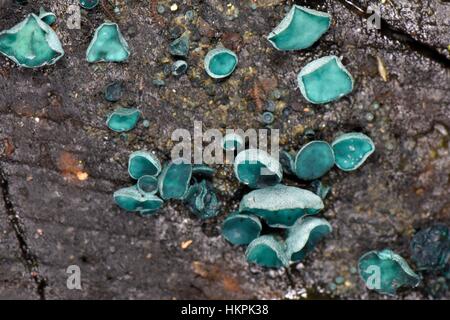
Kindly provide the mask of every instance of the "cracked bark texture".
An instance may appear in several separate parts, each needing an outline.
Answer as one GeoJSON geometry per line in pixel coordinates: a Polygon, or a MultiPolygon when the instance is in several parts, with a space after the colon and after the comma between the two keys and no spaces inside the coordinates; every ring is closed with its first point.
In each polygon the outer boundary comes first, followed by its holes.
{"type": "MultiPolygon", "coordinates": [[[[122,12],[115,17],[132,50],[132,56],[127,64],[87,64],[84,54],[96,27],[113,12],[108,3],[90,12],[83,12],[81,30],[69,29],[66,24],[69,1],[34,1],[26,6],[4,4],[0,14],[0,29],[10,28],[41,5],[56,12],[59,20],[55,28],[65,48],[66,56],[54,66],[36,70],[22,69],[0,56],[0,140],[4,144],[0,162],[3,196],[0,203],[0,297],[31,299],[157,299],[300,298],[306,293],[308,298],[383,299],[387,297],[368,292],[353,270],[359,257],[366,251],[389,247],[410,261],[409,242],[416,231],[437,221],[450,225],[449,178],[450,75],[448,46],[450,42],[450,4],[438,0],[357,1],[338,0],[300,1],[256,0],[257,10],[250,9],[250,1],[189,0],[176,2],[180,8],[173,14],[167,8],[161,19],[155,17],[151,1],[117,1],[122,12]],[[200,222],[180,204],[169,201],[157,216],[146,218],[124,213],[113,204],[112,192],[132,183],[125,172],[129,152],[145,148],[156,151],[161,160],[167,160],[172,145],[171,132],[178,128],[193,129],[193,120],[203,121],[203,128],[263,128],[258,116],[270,90],[282,90],[273,128],[280,129],[282,146],[296,151],[306,141],[303,133],[306,128],[314,128],[317,138],[331,140],[341,132],[353,130],[363,131],[373,138],[378,150],[360,169],[350,174],[332,170],[325,179],[333,188],[322,214],[333,225],[334,231],[305,261],[286,270],[266,270],[246,265],[243,248],[233,248],[220,237],[220,225],[227,213],[236,208],[245,189],[239,187],[229,166],[219,166],[214,181],[224,205],[219,218],[200,222]],[[355,92],[337,102],[323,106],[308,105],[296,87],[296,75],[307,62],[328,54],[339,55],[356,80],[355,92]],[[333,14],[333,24],[329,32],[311,49],[293,53],[276,52],[264,38],[285,14],[285,8],[293,2],[333,14]],[[116,105],[105,102],[102,93],[105,84],[118,79],[126,81],[126,96],[120,104],[136,105],[150,122],[149,129],[141,125],[127,135],[117,135],[105,127],[104,118],[116,105]],[[161,89],[152,84],[171,60],[167,51],[172,29],[177,25],[199,35],[192,41],[188,74],[179,78],[167,77],[161,89]],[[205,75],[202,65],[204,54],[220,42],[235,49],[240,57],[239,69],[226,81],[214,82],[205,75]],[[365,8],[372,3],[381,5],[383,29],[367,31],[365,8]],[[69,154],[90,175],[86,181],[76,180],[60,163],[64,154],[69,154]],[[65,269],[70,265],[81,266],[82,290],[67,290],[65,269]],[[377,58],[381,59],[389,72],[389,79],[385,83],[378,73],[377,58]],[[189,24],[181,16],[191,8],[200,18],[189,24]],[[227,15],[228,2],[239,9],[239,16],[231,21],[227,15]],[[345,284],[331,291],[328,286],[338,276],[344,276],[345,284]],[[194,241],[185,251],[179,245],[186,240],[194,241]]],[[[425,274],[423,283],[417,289],[401,291],[397,299],[431,299],[450,298],[448,290],[432,293],[431,284],[439,275],[425,274]]]]}

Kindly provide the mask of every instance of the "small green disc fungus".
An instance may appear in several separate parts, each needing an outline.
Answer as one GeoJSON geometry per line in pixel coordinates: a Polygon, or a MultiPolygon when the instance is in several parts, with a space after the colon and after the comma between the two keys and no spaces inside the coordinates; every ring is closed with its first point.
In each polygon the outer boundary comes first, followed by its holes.
{"type": "Polygon", "coordinates": [[[238,245],[244,245],[248,244],[256,238],[259,237],[262,227],[261,223],[258,217],[250,215],[244,214],[235,213],[228,216],[223,223],[222,228],[222,234],[226,240],[233,244],[238,245]]]}
{"type": "Polygon", "coordinates": [[[169,51],[172,56],[178,57],[182,57],[186,58],[188,56],[190,44],[189,35],[186,31],[185,33],[171,43],[169,47],[169,51]]]}
{"type": "Polygon", "coordinates": [[[205,69],[208,75],[213,78],[218,79],[225,78],[232,74],[236,67],[238,63],[238,58],[236,54],[230,50],[223,48],[217,48],[210,51],[206,56],[204,60],[205,69]]]}
{"type": "Polygon", "coordinates": [[[192,165],[187,163],[179,162],[171,162],[165,166],[159,178],[158,187],[159,185],[159,193],[164,200],[175,199],[183,199],[188,191],[191,178],[192,174],[192,165]]]}
{"type": "Polygon", "coordinates": [[[89,10],[94,8],[99,4],[99,0],[79,0],[79,2],[80,6],[84,8],[89,10]]]}
{"type": "Polygon", "coordinates": [[[234,133],[230,133],[225,135],[222,142],[222,146],[225,151],[230,151],[239,150],[244,147],[244,139],[238,134],[234,133]]]}
{"type": "Polygon", "coordinates": [[[137,182],[137,188],[141,193],[146,194],[156,194],[158,190],[158,180],[155,176],[145,175],[139,178],[137,182]]]}
{"type": "Polygon", "coordinates": [[[395,295],[397,290],[401,287],[414,287],[418,286],[421,280],[420,276],[414,272],[403,258],[389,249],[386,249],[382,251],[372,251],[365,254],[359,259],[359,273],[368,288],[376,291],[382,294],[395,295]]]}
{"type": "Polygon", "coordinates": [[[234,164],[234,171],[237,178],[240,182],[247,185],[251,188],[262,188],[278,184],[282,179],[282,170],[279,161],[270,156],[266,151],[257,149],[248,149],[242,151],[236,156],[234,164]]]}
{"type": "Polygon", "coordinates": [[[268,39],[275,48],[279,50],[298,50],[305,49],[311,46],[329,29],[331,22],[331,16],[327,13],[322,12],[306,8],[298,5],[294,5],[287,15],[275,29],[269,34],[268,39]]]}
{"type": "Polygon", "coordinates": [[[314,180],[323,176],[334,166],[335,162],[333,150],[327,142],[323,141],[311,141],[300,149],[296,156],[294,166],[296,175],[301,179],[307,181],[314,180]]]}
{"type": "Polygon", "coordinates": [[[0,53],[12,60],[20,66],[28,68],[37,68],[47,65],[51,65],[58,61],[64,55],[64,51],[58,37],[51,27],[34,14],[29,14],[25,20],[8,30],[0,32],[0,53]]]}
{"type": "Polygon", "coordinates": [[[317,243],[321,239],[332,231],[331,225],[324,219],[312,217],[306,217],[297,220],[295,224],[288,230],[288,236],[286,240],[286,249],[288,257],[293,261],[301,261],[309,252],[313,250],[317,243]]]}
{"type": "Polygon", "coordinates": [[[87,61],[91,63],[100,62],[121,62],[125,61],[129,58],[130,54],[129,48],[127,43],[120,32],[119,27],[116,23],[106,22],[101,25],[95,32],[94,36],[87,50],[86,57],[87,61]]]}
{"type": "Polygon", "coordinates": [[[284,150],[281,150],[280,153],[280,158],[279,160],[282,167],[284,173],[287,174],[294,174],[295,172],[295,159],[293,155],[289,152],[284,150]]]}
{"type": "Polygon", "coordinates": [[[350,93],[353,89],[353,78],[343,65],[338,57],[334,56],[326,56],[313,61],[306,65],[301,71],[298,76],[298,82],[300,90],[305,99],[314,104],[324,104],[338,99],[350,93]]]}
{"type": "Polygon", "coordinates": [[[154,176],[154,177],[158,176],[161,171],[161,165],[159,160],[152,154],[146,151],[136,151],[131,154],[129,158],[128,165],[128,172],[131,177],[136,180],[144,176],[154,176]]]}
{"type": "Polygon", "coordinates": [[[114,193],[113,197],[116,204],[123,209],[127,211],[134,212],[138,212],[144,215],[153,213],[159,209],[163,205],[163,201],[157,196],[152,194],[144,193],[139,192],[135,185],[132,187],[124,188],[119,190],[114,193]]]}
{"type": "Polygon", "coordinates": [[[284,228],[292,226],[301,216],[315,214],[323,209],[324,205],[321,198],[311,191],[279,184],[275,186],[262,189],[255,190],[244,196],[240,204],[239,211],[242,213],[250,213],[258,216],[264,219],[270,227],[276,227],[284,228]]]}
{"type": "Polygon", "coordinates": [[[373,141],[367,136],[361,133],[354,132],[350,133],[347,133],[340,136],[332,142],[332,146],[335,156],[336,166],[340,169],[344,171],[350,171],[355,170],[360,167],[371,154],[375,151],[375,147],[373,141]]]}
{"type": "Polygon", "coordinates": [[[211,218],[215,216],[219,213],[220,203],[218,198],[214,190],[210,184],[206,180],[202,180],[200,183],[196,183],[190,186],[187,192],[183,197],[184,202],[186,203],[191,211],[201,219],[206,219],[211,218]]]}
{"type": "Polygon", "coordinates": [[[119,107],[113,112],[108,116],[106,123],[108,127],[112,130],[116,132],[124,132],[132,130],[136,126],[139,119],[141,115],[141,113],[138,109],[134,108],[125,108],[119,107]]]}
{"type": "Polygon", "coordinates": [[[279,268],[284,266],[288,266],[289,260],[285,252],[285,245],[279,241],[272,235],[264,235],[255,239],[251,242],[247,248],[246,253],[246,257],[248,262],[256,264],[264,267],[275,268],[279,268]]]}
{"type": "Polygon", "coordinates": [[[50,26],[54,24],[55,23],[57,19],[56,15],[52,12],[48,12],[42,7],[41,6],[39,13],[39,18],[48,25],[50,26]]]}

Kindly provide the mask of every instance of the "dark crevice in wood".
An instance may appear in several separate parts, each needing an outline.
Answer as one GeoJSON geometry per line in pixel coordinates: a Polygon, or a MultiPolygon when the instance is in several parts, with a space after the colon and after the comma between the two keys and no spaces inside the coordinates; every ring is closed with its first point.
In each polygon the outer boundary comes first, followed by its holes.
{"type": "Polygon", "coordinates": [[[36,256],[31,251],[25,239],[25,232],[23,224],[22,224],[11,200],[9,192],[9,183],[6,175],[2,167],[0,165],[0,185],[6,213],[17,238],[23,261],[25,267],[34,280],[37,286],[37,293],[41,300],[45,300],[45,289],[47,285],[47,279],[38,273],[39,265],[36,256]]]}

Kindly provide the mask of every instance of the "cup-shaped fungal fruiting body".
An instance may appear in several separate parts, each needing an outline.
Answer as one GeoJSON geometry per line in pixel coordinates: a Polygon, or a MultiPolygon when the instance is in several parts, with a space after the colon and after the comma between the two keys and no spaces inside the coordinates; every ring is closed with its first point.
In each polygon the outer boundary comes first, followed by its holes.
{"type": "Polygon", "coordinates": [[[350,171],[355,170],[361,166],[364,162],[375,150],[375,146],[371,138],[362,133],[354,132],[350,132],[352,133],[347,133],[340,136],[333,141],[332,146],[334,152],[336,165],[338,168],[344,171],[350,171]]]}
{"type": "Polygon", "coordinates": [[[222,142],[222,148],[226,151],[230,151],[239,150],[244,147],[245,142],[241,135],[240,135],[236,133],[229,133],[224,136],[222,142]]]}
{"type": "Polygon", "coordinates": [[[192,175],[195,176],[212,177],[215,173],[215,169],[208,166],[204,164],[193,164],[192,169],[192,175]]]}
{"type": "Polygon", "coordinates": [[[289,259],[296,262],[302,260],[309,252],[313,250],[317,243],[319,241],[328,234],[331,233],[332,229],[331,225],[324,219],[313,217],[303,217],[305,218],[298,219],[292,227],[288,229],[288,235],[286,239],[286,251],[289,259]]]}
{"type": "Polygon", "coordinates": [[[79,0],[79,3],[82,8],[87,9],[89,10],[94,8],[99,4],[99,0],[79,0]]]}
{"type": "Polygon", "coordinates": [[[294,166],[296,175],[301,179],[308,181],[318,179],[324,175],[334,166],[335,162],[334,152],[330,145],[324,141],[311,141],[300,149],[295,158],[295,164],[294,166]]]}
{"type": "Polygon", "coordinates": [[[411,256],[416,265],[419,270],[425,270],[429,271],[442,269],[448,265],[450,254],[450,230],[445,224],[437,224],[421,230],[414,235],[410,244],[411,256]]]}
{"type": "Polygon", "coordinates": [[[144,176],[154,176],[154,177],[158,176],[161,171],[161,166],[160,162],[152,153],[145,151],[136,151],[131,154],[129,158],[128,165],[128,172],[131,177],[136,180],[144,176]]]}
{"type": "Polygon", "coordinates": [[[210,184],[206,180],[202,180],[201,182],[193,184],[189,188],[187,192],[183,197],[184,202],[195,215],[201,219],[206,219],[211,218],[215,216],[219,213],[220,203],[218,198],[214,190],[210,184]]]}
{"type": "Polygon", "coordinates": [[[137,124],[141,115],[141,113],[138,109],[134,108],[125,108],[119,107],[110,114],[107,119],[106,123],[108,127],[112,130],[116,132],[124,132],[132,130],[137,124]]]}
{"type": "Polygon", "coordinates": [[[0,32],[0,52],[20,66],[28,68],[37,68],[47,65],[51,65],[58,61],[64,55],[64,51],[58,37],[51,27],[34,14],[29,14],[25,20],[8,30],[0,32]]]}
{"type": "Polygon", "coordinates": [[[233,244],[238,245],[244,245],[248,244],[260,235],[262,228],[261,222],[257,216],[250,215],[246,214],[234,213],[228,216],[224,221],[222,225],[222,234],[226,240],[233,244]]]}
{"type": "Polygon", "coordinates": [[[186,163],[182,161],[172,161],[165,166],[160,176],[159,175],[158,187],[160,196],[165,200],[174,199],[182,199],[186,194],[188,190],[192,174],[192,166],[190,163],[186,163]]]}
{"type": "Polygon", "coordinates": [[[241,151],[236,157],[234,164],[234,172],[238,180],[242,183],[247,185],[251,188],[262,188],[278,184],[282,179],[282,169],[279,161],[274,158],[265,151],[257,149],[249,149],[241,151]]]}
{"type": "Polygon", "coordinates": [[[264,267],[273,268],[278,268],[289,265],[289,259],[286,254],[285,249],[285,245],[272,235],[264,235],[255,239],[251,242],[247,248],[246,253],[246,258],[248,262],[256,264],[264,267]]]}
{"type": "Polygon", "coordinates": [[[287,15],[275,29],[269,34],[268,39],[275,48],[282,51],[293,50],[299,50],[308,48],[314,44],[329,28],[331,24],[331,16],[327,13],[306,8],[298,5],[294,5],[287,15]]]}
{"type": "Polygon", "coordinates": [[[338,57],[334,56],[325,56],[309,63],[301,70],[298,76],[298,84],[302,94],[306,100],[314,104],[324,104],[338,99],[350,93],[353,89],[353,85],[354,81],[351,75],[343,65],[338,57]]]}
{"type": "Polygon", "coordinates": [[[109,22],[105,22],[96,30],[93,38],[87,50],[86,57],[87,61],[91,63],[100,62],[122,62],[127,60],[131,54],[127,43],[120,32],[119,27],[116,23],[109,22]]]}
{"type": "Polygon", "coordinates": [[[286,228],[292,226],[301,216],[315,214],[325,207],[320,197],[310,191],[298,188],[279,184],[275,186],[261,189],[255,190],[244,196],[240,204],[239,211],[256,215],[264,219],[270,227],[286,228]]]}
{"type": "Polygon", "coordinates": [[[421,280],[420,276],[414,272],[403,258],[389,249],[387,249],[380,251],[371,251],[363,255],[359,260],[359,273],[368,288],[376,291],[382,294],[395,295],[397,290],[401,287],[414,287],[418,286],[421,280]]]}
{"type": "Polygon", "coordinates": [[[124,188],[114,192],[113,198],[115,202],[118,206],[127,211],[134,212],[138,212],[144,215],[152,214],[153,213],[160,209],[163,204],[163,202],[160,198],[153,194],[147,193],[142,193],[134,186],[131,187],[124,188]]]}
{"type": "Polygon", "coordinates": [[[54,24],[55,23],[57,19],[56,15],[52,12],[48,12],[42,7],[41,6],[39,13],[39,18],[48,25],[50,26],[54,24]]]}
{"type": "Polygon", "coordinates": [[[285,174],[295,174],[295,157],[289,152],[285,150],[280,150],[279,159],[282,169],[285,174]]]}
{"type": "Polygon", "coordinates": [[[138,190],[142,193],[145,194],[156,194],[158,191],[158,180],[155,176],[147,175],[142,175],[138,180],[136,185],[138,190]]]}
{"type": "Polygon", "coordinates": [[[207,74],[211,77],[215,79],[220,79],[225,78],[231,75],[235,69],[238,63],[238,58],[236,54],[232,51],[228,49],[224,48],[217,48],[208,52],[204,60],[204,64],[207,74]]]}
{"type": "Polygon", "coordinates": [[[169,51],[172,56],[185,58],[188,56],[190,43],[189,37],[189,33],[185,33],[171,43],[169,47],[169,51]]]}

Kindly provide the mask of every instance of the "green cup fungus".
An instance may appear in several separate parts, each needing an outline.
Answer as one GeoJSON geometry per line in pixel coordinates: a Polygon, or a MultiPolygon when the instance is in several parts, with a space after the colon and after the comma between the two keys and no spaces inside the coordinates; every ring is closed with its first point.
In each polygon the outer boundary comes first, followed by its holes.
{"type": "Polygon", "coordinates": [[[215,216],[219,213],[220,203],[214,190],[210,184],[206,180],[202,180],[201,182],[193,184],[189,188],[187,192],[183,197],[183,200],[194,214],[201,219],[206,219],[211,218],[215,216]]]}
{"type": "Polygon", "coordinates": [[[222,146],[225,151],[233,151],[242,149],[244,147],[245,143],[244,139],[238,134],[234,133],[229,133],[224,136],[222,142],[222,146]]]}
{"type": "Polygon", "coordinates": [[[110,114],[107,119],[106,123],[108,127],[112,130],[116,132],[126,132],[131,130],[135,128],[141,116],[141,112],[135,108],[127,108],[119,107],[110,114]]]}
{"type": "Polygon", "coordinates": [[[157,177],[161,171],[161,166],[160,162],[152,153],[145,151],[136,151],[131,154],[129,158],[128,165],[128,172],[131,177],[136,180],[144,176],[150,176],[157,177]]]}
{"type": "Polygon", "coordinates": [[[310,191],[280,184],[276,186],[255,190],[244,196],[240,204],[239,211],[256,215],[264,219],[270,227],[286,228],[292,226],[301,216],[316,214],[325,207],[320,197],[310,191]]]}
{"type": "Polygon", "coordinates": [[[270,268],[278,268],[289,265],[289,259],[285,251],[285,247],[284,243],[280,242],[275,236],[269,235],[263,235],[253,240],[248,246],[245,254],[248,262],[258,264],[258,265],[270,268]]]}
{"type": "Polygon", "coordinates": [[[327,142],[323,141],[311,141],[300,149],[295,158],[295,162],[294,166],[297,177],[303,180],[309,181],[317,179],[326,174],[335,164],[335,159],[333,150],[327,142]]]}
{"type": "Polygon", "coordinates": [[[282,179],[282,169],[279,161],[270,156],[266,151],[257,149],[249,149],[241,151],[236,157],[234,164],[234,172],[238,180],[242,183],[247,185],[251,188],[262,188],[278,184],[282,179]]]}
{"type": "Polygon", "coordinates": [[[156,194],[158,191],[158,180],[155,176],[147,175],[142,175],[138,180],[136,185],[138,190],[142,193],[145,194],[156,194]]]}
{"type": "Polygon", "coordinates": [[[82,8],[89,10],[94,8],[98,5],[100,0],[79,0],[79,3],[82,8]]]}
{"type": "MultiPolygon", "coordinates": [[[[25,20],[8,30],[0,32],[0,52],[20,66],[27,68],[36,68],[54,64],[63,57],[64,53],[61,43],[57,35],[49,25],[34,14],[29,14],[25,20]]],[[[42,16],[47,20],[50,16],[42,16]]]]}
{"type": "Polygon", "coordinates": [[[116,23],[109,22],[105,22],[96,30],[93,38],[87,50],[86,58],[89,63],[102,62],[122,62],[127,60],[131,54],[127,43],[120,32],[119,27],[116,23]]]}
{"type": "Polygon", "coordinates": [[[325,56],[309,63],[302,69],[298,76],[298,82],[300,90],[306,100],[314,104],[324,104],[338,99],[350,93],[353,89],[353,85],[354,81],[351,75],[343,65],[338,57],[334,56],[325,56]]]}
{"type": "Polygon", "coordinates": [[[141,193],[135,186],[131,186],[133,187],[123,188],[115,192],[113,196],[115,203],[121,208],[127,211],[134,212],[138,212],[144,215],[152,214],[162,207],[163,202],[160,198],[153,194],[147,193],[141,193]]]}
{"type": "Polygon", "coordinates": [[[306,8],[298,5],[294,5],[287,15],[275,29],[269,34],[268,39],[271,44],[278,50],[286,51],[291,50],[299,50],[308,48],[314,44],[329,28],[331,24],[331,16],[327,13],[322,12],[306,8]]]}
{"type": "Polygon", "coordinates": [[[362,133],[354,132],[350,132],[342,135],[333,141],[332,146],[335,156],[336,166],[340,169],[344,171],[350,171],[355,170],[360,167],[371,154],[375,151],[375,147],[373,142],[371,138],[362,133]]]}
{"type": "Polygon", "coordinates": [[[158,187],[160,196],[165,200],[174,199],[183,199],[188,191],[192,174],[192,166],[190,163],[186,163],[182,161],[172,161],[165,166],[160,176],[159,175],[158,187]]]}
{"type": "Polygon", "coordinates": [[[224,221],[222,225],[222,234],[226,240],[233,244],[238,245],[247,245],[259,236],[261,232],[262,228],[261,222],[258,217],[252,215],[237,213],[233,213],[228,216],[224,221]]]}
{"type": "Polygon", "coordinates": [[[359,273],[368,288],[376,291],[382,294],[395,295],[398,289],[402,287],[414,287],[418,286],[421,280],[420,276],[414,272],[403,258],[389,249],[387,249],[380,251],[371,251],[363,255],[359,260],[359,273]]]}
{"type": "Polygon", "coordinates": [[[217,48],[208,52],[204,60],[204,64],[207,74],[211,77],[215,79],[220,79],[225,78],[231,75],[235,69],[238,63],[238,58],[236,54],[232,51],[228,49],[222,48],[217,48]]]}

